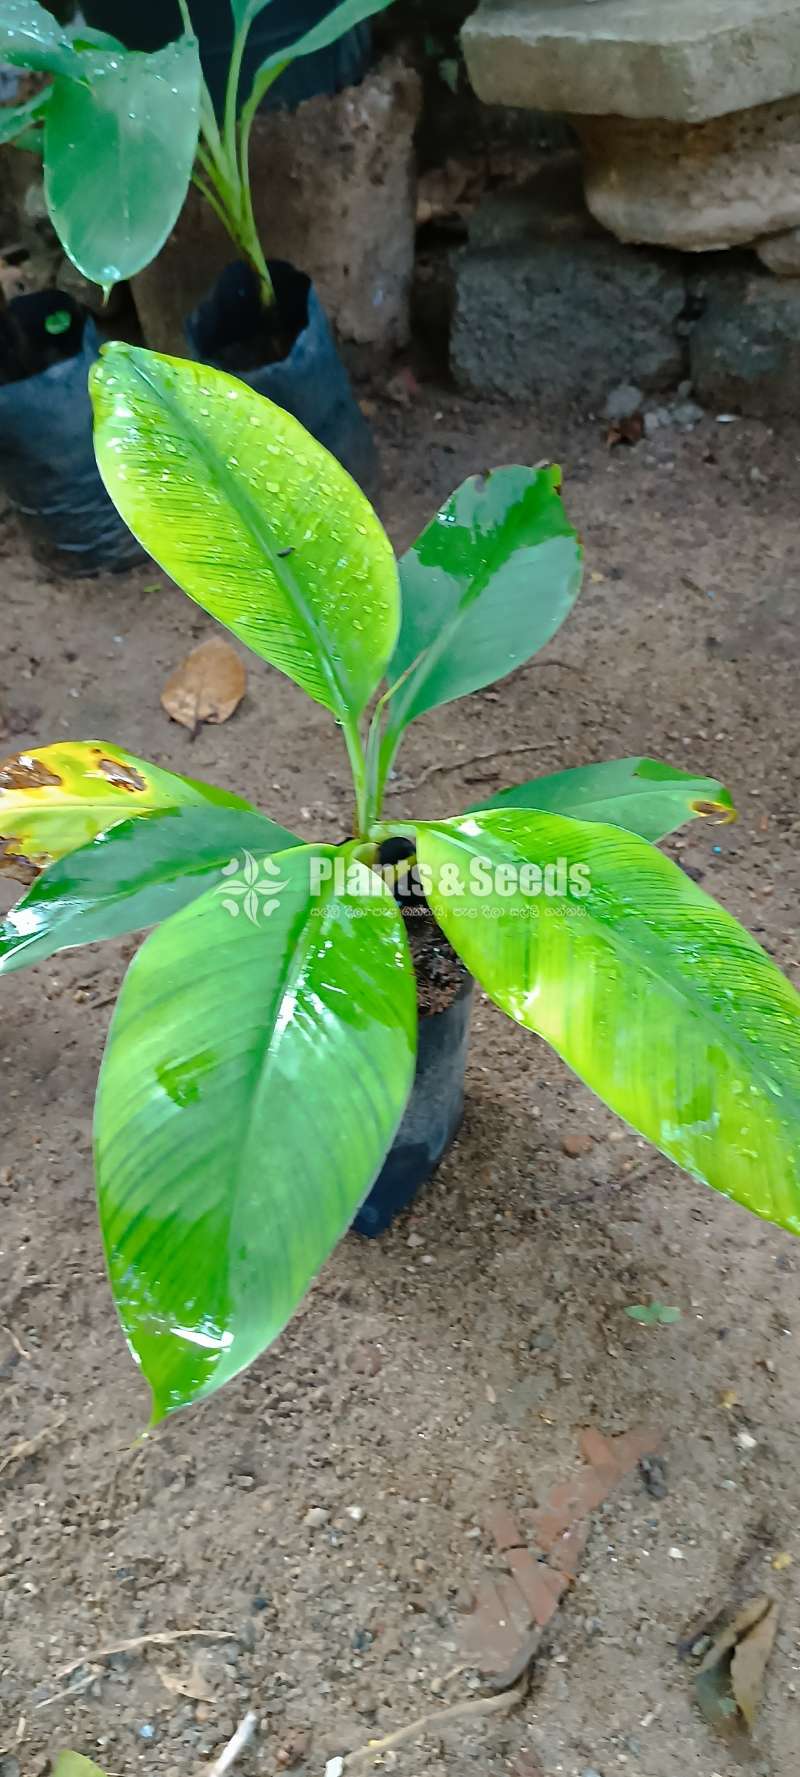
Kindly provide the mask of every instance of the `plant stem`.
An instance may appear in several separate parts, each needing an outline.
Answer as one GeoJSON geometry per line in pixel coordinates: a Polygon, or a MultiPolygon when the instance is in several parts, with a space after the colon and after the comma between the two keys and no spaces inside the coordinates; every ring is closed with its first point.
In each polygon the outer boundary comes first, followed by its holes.
{"type": "Polygon", "coordinates": [[[342,729],[346,743],[356,797],[355,824],[356,830],[355,837],[364,840],[371,836],[368,832],[368,810],[366,762],[360,733],[356,719],[350,716],[342,719],[342,729]]]}

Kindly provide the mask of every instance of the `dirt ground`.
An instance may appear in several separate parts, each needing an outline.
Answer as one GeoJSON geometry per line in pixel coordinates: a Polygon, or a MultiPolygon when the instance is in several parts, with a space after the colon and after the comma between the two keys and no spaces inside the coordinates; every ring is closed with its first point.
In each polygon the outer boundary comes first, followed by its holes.
{"type": "MultiPolygon", "coordinates": [[[[473,1589],[498,1567],[482,1521],[493,1501],[524,1515],[578,1467],[577,1434],[590,1423],[612,1434],[648,1422],[662,1430],[669,1492],[656,1502],[634,1472],[595,1514],[578,1581],[560,1606],[525,1700],[512,1714],[461,1719],[383,1758],[398,1777],[733,1777],[742,1767],[696,1712],[678,1644],[693,1620],[765,1587],[782,1610],[751,1770],[781,1777],[797,1772],[800,1536],[800,1249],[792,1239],[693,1183],[614,1120],[544,1047],[483,1002],[476,1005],[464,1129],[432,1185],[380,1243],[345,1240],[278,1346],[220,1395],[138,1443],[148,1399],[116,1325],[96,1228],[90,1168],[91,1096],[111,1006],[132,942],[65,954],[4,984],[0,1181],[0,1777],[38,1777],[58,1746],[72,1745],[116,1773],[196,1773],[253,1706],[264,1726],[237,1771],[323,1774],[325,1762],[471,1691],[459,1637],[473,1589]],[[92,1658],[128,1638],[191,1627],[221,1633],[92,1658]],[[683,1310],[674,1325],[638,1327],[622,1310],[653,1297],[683,1310]],[[569,1158],[567,1137],[590,1135],[591,1151],[569,1158]]],[[[695,431],[608,452],[601,423],[474,406],[428,386],[406,411],[376,400],[391,534],[402,545],[464,474],[504,461],[562,460],[567,502],[587,541],[587,588],[573,616],[539,659],[495,690],[431,715],[414,729],[399,762],[395,803],[425,815],[452,812],[505,783],[584,761],[644,752],[723,777],[742,812],[736,827],[693,826],[677,854],[756,933],[795,980],[800,972],[797,918],[798,437],[709,416],[695,431]]],[[[190,738],[160,711],[158,688],[190,644],[215,628],[151,567],[121,579],[63,583],[37,570],[8,519],[2,527],[5,753],[34,740],[103,737],[177,769],[244,791],[283,822],[338,832],[348,807],[345,770],[323,711],[253,658],[247,699],[229,725],[190,738]]]]}

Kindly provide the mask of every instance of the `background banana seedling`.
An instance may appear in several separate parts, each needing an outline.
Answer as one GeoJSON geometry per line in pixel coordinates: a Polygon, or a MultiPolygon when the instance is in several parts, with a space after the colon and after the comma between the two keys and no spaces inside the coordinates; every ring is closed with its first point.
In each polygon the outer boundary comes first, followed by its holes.
{"type": "Polygon", "coordinates": [[[77,943],[157,924],[130,967],[110,1030],[96,1104],[98,1206],[112,1286],[126,1336],[152,1387],[154,1419],[217,1389],[274,1340],[375,1181],[414,1085],[416,988],[402,914],[380,870],[382,844],[402,838],[416,860],[433,915],[483,989],[512,1019],[544,1038],[611,1107],[694,1177],[796,1233],[800,1231],[800,998],[755,940],[654,845],[686,820],[733,818],[730,795],[719,783],[649,759],[624,759],[558,772],[432,822],[384,812],[384,787],[405,728],[429,710],[501,677],[533,656],[567,616],[580,588],[581,549],[561,503],[558,470],[507,466],[459,487],[398,564],[375,513],[341,467],[287,415],[223,372],[114,344],[93,372],[97,459],[109,492],[140,542],[189,596],[330,712],[343,734],[354,784],[353,834],[344,844],[302,843],[243,800],[170,774],[100,742],[37,748],[0,766],[2,864],[31,885],[4,922],[0,973],[77,943]]]}
{"type": "Polygon", "coordinates": [[[45,195],[51,220],[69,258],[86,277],[107,289],[144,268],[159,252],[177,219],[193,179],[259,278],[264,302],[273,301],[271,280],[254,221],[250,188],[249,147],[253,119],[270,86],[293,60],[318,51],[385,6],[390,0],[340,0],[316,26],[256,68],[249,90],[243,90],[242,65],[251,25],[270,0],[230,0],[234,29],[223,117],[218,120],[202,74],[197,40],[192,29],[191,0],[180,0],[184,31],[179,39],[152,53],[132,51],[107,34],[80,22],[65,27],[37,0],[0,0],[0,59],[52,78],[32,100],[0,110],[0,139],[43,154],[45,195]]]}

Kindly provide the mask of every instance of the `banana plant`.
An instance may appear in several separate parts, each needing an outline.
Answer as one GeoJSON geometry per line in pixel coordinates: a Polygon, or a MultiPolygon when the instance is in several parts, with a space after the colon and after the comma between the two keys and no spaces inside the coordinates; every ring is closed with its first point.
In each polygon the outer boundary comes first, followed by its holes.
{"type": "Polygon", "coordinates": [[[429,821],[386,809],[385,792],[403,733],[430,710],[488,685],[529,661],[568,616],[580,588],[582,551],[562,504],[558,469],[504,466],[459,486],[399,563],[365,495],[294,419],[227,373],[113,343],[91,372],[97,458],[108,492],[141,544],[192,599],[331,714],[348,754],[354,793],[352,832],[344,843],[304,842],[236,795],[175,775],[107,743],[63,741],[18,755],[0,766],[0,865],[28,884],[0,936],[0,974],[48,957],[61,948],[154,926],[125,976],[102,1064],[94,1123],[99,1216],[114,1297],[130,1347],[152,1388],[154,1420],[214,1392],[277,1337],[369,1191],[391,1146],[414,1083],[417,1018],[415,979],[394,877],[381,864],[393,847],[415,863],[433,916],[486,994],[516,1022],[543,1037],[603,1100],[686,1171],[758,1214],[800,1234],[800,998],[763,949],[656,845],[685,821],[733,819],[731,796],[720,783],[653,759],[622,759],[556,772],[429,821]]]}
{"type": "Polygon", "coordinates": [[[234,30],[223,117],[218,121],[203,77],[189,0],[179,0],[184,29],[181,37],[155,53],[131,52],[115,39],[80,22],[66,28],[37,0],[0,0],[0,59],[50,77],[49,84],[25,103],[0,109],[0,140],[43,153],[45,196],[51,220],[68,256],[85,277],[109,290],[117,281],[133,276],[157,255],[179,216],[191,181],[198,187],[258,277],[264,304],[274,301],[273,287],[254,220],[249,169],[250,136],[256,112],[271,85],[293,60],[327,47],[346,31],[388,5],[390,0],[339,0],[326,17],[289,46],[268,56],[254,73],[249,90],[243,90],[242,66],[251,25],[270,0],[230,0],[234,30]]]}

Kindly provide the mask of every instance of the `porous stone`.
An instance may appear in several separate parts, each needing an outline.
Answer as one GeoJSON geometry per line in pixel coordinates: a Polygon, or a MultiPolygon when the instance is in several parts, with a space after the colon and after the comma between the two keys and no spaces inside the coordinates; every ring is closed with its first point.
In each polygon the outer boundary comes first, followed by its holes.
{"type": "MultiPolygon", "coordinates": [[[[405,343],[409,333],[409,307],[415,236],[415,172],[413,140],[420,99],[419,76],[402,62],[393,59],[382,64],[359,85],[333,96],[310,99],[291,112],[281,110],[257,116],[251,142],[251,181],[257,229],[267,257],[288,259],[311,277],[341,338],[388,351],[405,343]]],[[[206,203],[192,189],[179,221],[157,260],[133,280],[134,297],[145,337],[156,349],[186,353],[183,322],[237,251],[206,203]]]]}
{"type": "Polygon", "coordinates": [[[795,97],[694,125],[659,121],[643,123],[616,116],[575,119],[583,153],[586,202],[596,219],[622,241],[664,245],[687,251],[709,251],[747,243],[800,224],[800,97],[795,97]]]}
{"type": "Polygon", "coordinates": [[[784,277],[800,277],[800,226],[767,238],[756,243],[756,251],[760,260],[769,271],[776,275],[784,277]]]}
{"type": "Polygon", "coordinates": [[[714,272],[704,280],[699,292],[706,304],[690,338],[691,369],[698,400],[719,410],[733,410],[763,418],[786,416],[795,418],[800,408],[800,281],[772,279],[765,273],[731,266],[714,272]]]}
{"type": "Polygon", "coordinates": [[[567,113],[701,121],[783,98],[797,90],[800,55],[800,3],[796,0],[484,0],[462,29],[462,43],[470,80],[484,102],[567,113]]]}
{"type": "Polygon", "coordinates": [[[645,391],[674,385],[684,373],[685,346],[678,329],[686,297],[682,268],[668,256],[624,249],[610,239],[570,235],[560,239],[538,239],[496,248],[466,248],[458,263],[451,354],[453,373],[460,386],[473,392],[600,408],[611,387],[634,380],[645,391]]]}

